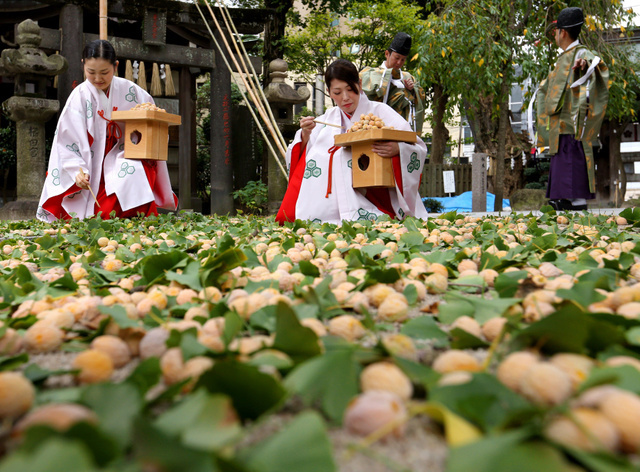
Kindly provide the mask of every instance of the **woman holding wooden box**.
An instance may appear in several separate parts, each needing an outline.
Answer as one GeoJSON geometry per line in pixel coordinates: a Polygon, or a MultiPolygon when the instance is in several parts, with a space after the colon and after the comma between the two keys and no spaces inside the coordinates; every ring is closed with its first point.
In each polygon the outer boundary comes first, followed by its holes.
{"type": "Polygon", "coordinates": [[[325,71],[325,82],[331,97],[337,105],[318,118],[305,117],[300,120],[301,127],[287,151],[286,161],[290,169],[290,178],[288,187],[276,219],[280,224],[297,219],[303,219],[334,223],[339,223],[344,220],[374,219],[385,214],[393,218],[403,219],[407,216],[426,218],[427,214],[418,192],[421,174],[426,155],[426,146],[418,136],[416,144],[392,141],[380,141],[373,144],[373,152],[385,158],[392,159],[395,186],[391,188],[376,188],[354,189],[351,170],[352,158],[350,148],[334,146],[334,136],[343,133],[361,120],[361,116],[372,114],[384,121],[385,125],[398,130],[411,131],[410,125],[397,113],[386,104],[370,101],[362,92],[361,81],[356,67],[347,60],[337,59],[325,71]]]}
{"type": "Polygon", "coordinates": [[[127,110],[146,102],[153,103],[151,96],[133,82],[115,76],[118,61],[113,47],[107,40],[97,40],[88,44],[83,51],[83,63],[86,80],[75,88],[69,97],[60,117],[53,144],[46,179],[36,217],[47,222],[75,217],[82,219],[101,213],[101,218],[108,219],[112,214],[118,217],[127,217],[155,215],[158,207],[174,210],[177,206],[177,198],[171,188],[166,162],[125,159],[122,127],[110,119],[113,110],[127,110]]]}

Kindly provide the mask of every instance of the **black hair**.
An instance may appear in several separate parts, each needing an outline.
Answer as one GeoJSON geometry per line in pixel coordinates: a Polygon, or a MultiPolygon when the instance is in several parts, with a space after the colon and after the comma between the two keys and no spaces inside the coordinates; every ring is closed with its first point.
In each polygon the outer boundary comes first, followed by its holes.
{"type": "Polygon", "coordinates": [[[82,57],[83,61],[87,59],[96,58],[100,58],[106,60],[113,65],[117,62],[117,58],[115,50],[110,42],[105,40],[94,40],[86,45],[83,51],[82,57]]]}
{"type": "Polygon", "coordinates": [[[582,28],[582,24],[566,28],[562,28],[568,33],[569,37],[575,41],[579,36],[582,28]]]}
{"type": "Polygon", "coordinates": [[[347,60],[343,59],[338,59],[327,67],[324,77],[327,88],[330,89],[331,81],[335,79],[345,81],[351,89],[358,94],[359,88],[360,77],[357,69],[354,64],[347,60]]]}

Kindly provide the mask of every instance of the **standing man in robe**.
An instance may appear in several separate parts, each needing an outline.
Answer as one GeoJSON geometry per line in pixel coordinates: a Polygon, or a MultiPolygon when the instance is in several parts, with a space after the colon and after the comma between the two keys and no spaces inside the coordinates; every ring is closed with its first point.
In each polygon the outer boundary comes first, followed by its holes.
{"type": "Polygon", "coordinates": [[[399,32],[395,36],[389,47],[385,52],[385,60],[380,67],[376,68],[367,67],[360,72],[362,83],[363,91],[370,100],[387,104],[404,118],[418,135],[422,134],[425,111],[425,93],[422,87],[418,85],[413,77],[408,73],[401,70],[410,52],[412,41],[410,36],[403,32],[399,32]]]}
{"type": "Polygon", "coordinates": [[[608,69],[598,56],[579,43],[578,38],[585,18],[580,7],[564,8],[558,16],[555,28],[555,42],[563,51],[558,58],[555,67],[541,84],[537,99],[538,147],[548,147],[551,157],[547,196],[550,205],[557,210],[587,210],[587,200],[595,198],[595,170],[592,144],[596,141],[605,114],[608,98],[608,69]]]}

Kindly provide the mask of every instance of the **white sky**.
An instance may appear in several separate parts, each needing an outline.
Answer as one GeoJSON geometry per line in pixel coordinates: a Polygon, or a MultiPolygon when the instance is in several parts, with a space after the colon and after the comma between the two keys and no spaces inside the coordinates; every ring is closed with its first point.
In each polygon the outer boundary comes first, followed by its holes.
{"type": "Polygon", "coordinates": [[[623,5],[627,8],[633,8],[634,12],[636,13],[636,17],[634,18],[634,22],[636,25],[640,25],[640,0],[623,0],[623,5]]]}

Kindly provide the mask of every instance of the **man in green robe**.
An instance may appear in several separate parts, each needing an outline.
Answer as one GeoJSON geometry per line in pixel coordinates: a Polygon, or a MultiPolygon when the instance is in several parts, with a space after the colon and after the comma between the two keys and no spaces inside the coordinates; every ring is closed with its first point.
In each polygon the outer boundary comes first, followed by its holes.
{"type": "Polygon", "coordinates": [[[595,170],[593,152],[593,145],[597,138],[605,114],[608,98],[608,69],[599,57],[578,42],[578,37],[585,18],[580,8],[563,8],[558,17],[555,28],[555,42],[563,51],[558,58],[554,69],[541,84],[537,98],[537,113],[538,147],[547,147],[551,157],[549,178],[546,197],[550,199],[549,203],[557,210],[582,210],[587,208],[586,200],[595,198],[595,170]]]}
{"type": "Polygon", "coordinates": [[[398,32],[389,47],[385,52],[385,60],[380,67],[376,68],[367,67],[360,72],[363,91],[370,100],[384,103],[390,106],[404,118],[419,135],[421,135],[424,120],[425,108],[425,93],[423,88],[419,86],[410,74],[401,70],[410,51],[412,41],[410,36],[403,32],[398,32]]]}

